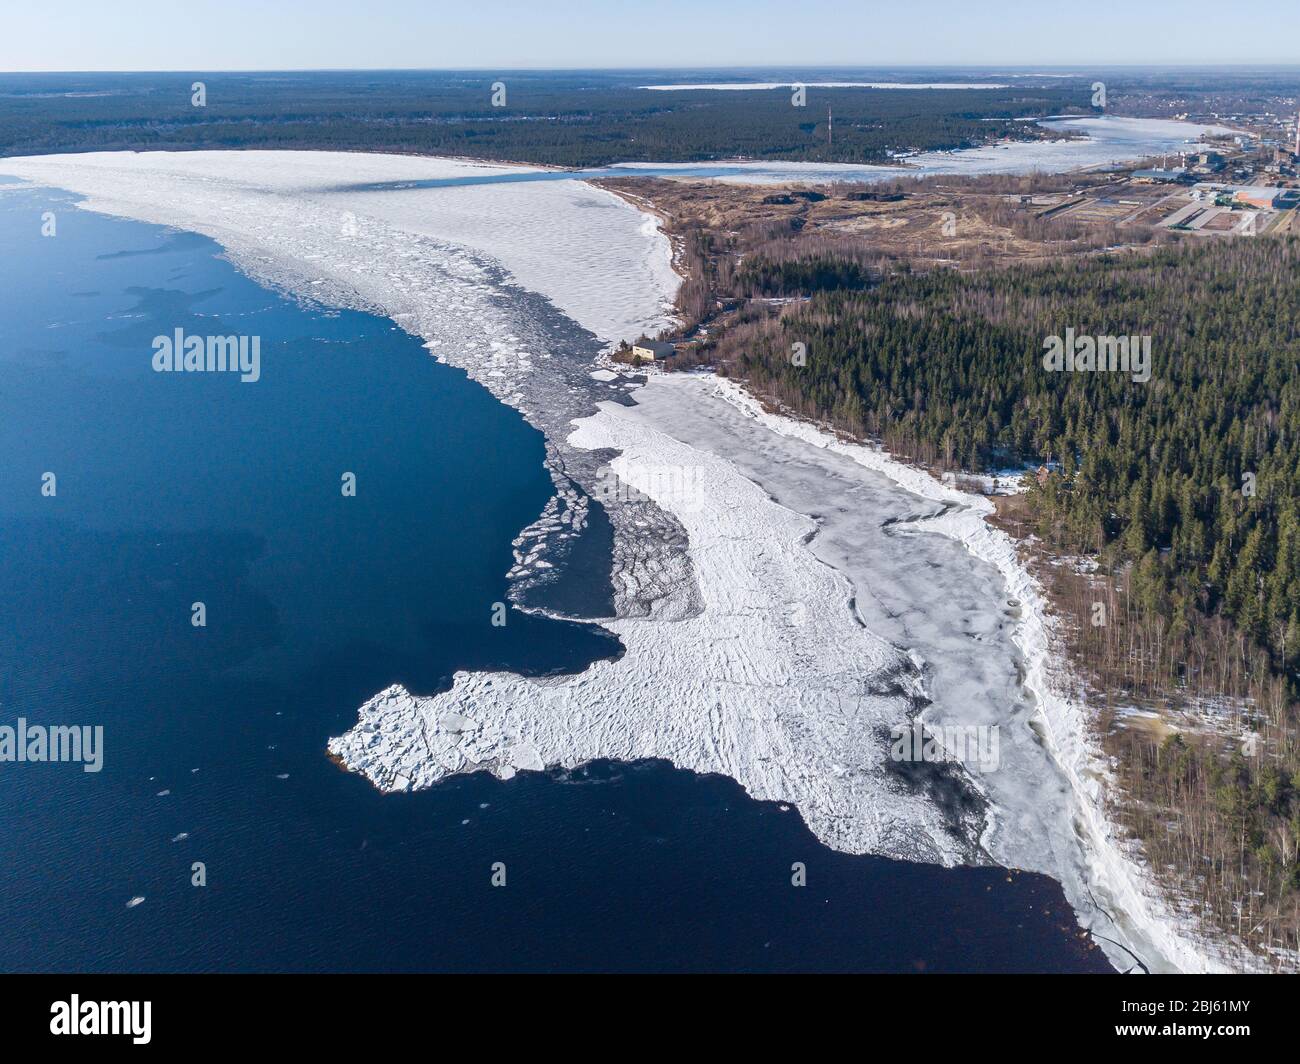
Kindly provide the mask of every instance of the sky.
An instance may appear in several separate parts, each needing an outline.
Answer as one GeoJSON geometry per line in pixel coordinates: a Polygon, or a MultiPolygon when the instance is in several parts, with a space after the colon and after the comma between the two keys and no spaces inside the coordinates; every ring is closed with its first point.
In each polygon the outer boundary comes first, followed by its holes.
{"type": "Polygon", "coordinates": [[[0,71],[103,70],[226,70],[356,68],[514,69],[844,65],[1294,64],[1293,35],[1281,32],[1291,0],[1259,9],[1260,18],[1241,19],[1221,0],[1095,0],[1068,4],[1055,0],[889,0],[558,0],[459,0],[84,0],[6,1],[0,12],[0,71]]]}

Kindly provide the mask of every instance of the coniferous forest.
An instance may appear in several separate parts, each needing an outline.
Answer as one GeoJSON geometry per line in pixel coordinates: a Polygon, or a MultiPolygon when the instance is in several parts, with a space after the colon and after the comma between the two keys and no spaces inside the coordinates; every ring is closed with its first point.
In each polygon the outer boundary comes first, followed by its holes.
{"type": "Polygon", "coordinates": [[[1101,257],[991,273],[901,272],[872,286],[817,292],[806,304],[730,341],[740,348],[727,364],[785,405],[804,414],[825,418],[849,433],[879,437],[890,448],[946,468],[987,469],[1033,459],[1057,470],[1036,491],[1036,510],[1056,546],[1075,552],[1107,551],[1135,562],[1157,559],[1174,606],[1199,603],[1212,611],[1221,607],[1287,668],[1300,667],[1300,284],[1300,241],[1231,242],[1163,250],[1152,256],[1101,257]],[[1044,340],[1069,328],[1079,335],[1151,336],[1151,380],[1140,384],[1123,372],[1055,372],[1043,368],[1044,340]],[[807,346],[806,365],[793,365],[788,352],[795,341],[807,346]]]}
{"type": "Polygon", "coordinates": [[[646,90],[644,84],[680,78],[681,74],[587,72],[291,71],[274,73],[0,74],[0,156],[72,151],[260,148],[387,151],[578,167],[630,161],[702,161],[740,157],[858,162],[887,162],[891,151],[952,149],[1004,139],[1030,139],[1044,134],[1040,127],[1013,119],[1071,112],[1092,113],[1085,79],[1021,84],[1007,89],[921,91],[809,88],[804,106],[793,106],[790,88],[743,92],[646,90]],[[195,83],[204,85],[203,105],[193,104],[195,83]],[[828,135],[827,120],[833,110],[834,136],[828,135]]]}

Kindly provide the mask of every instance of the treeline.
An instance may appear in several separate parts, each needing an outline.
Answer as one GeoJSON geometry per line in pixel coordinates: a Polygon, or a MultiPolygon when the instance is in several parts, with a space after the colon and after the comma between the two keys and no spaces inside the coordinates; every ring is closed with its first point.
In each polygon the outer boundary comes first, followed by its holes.
{"type": "Polygon", "coordinates": [[[96,74],[0,75],[0,156],[72,151],[222,148],[296,148],[408,152],[591,167],[618,161],[702,161],[740,157],[858,162],[886,162],[891,151],[953,149],[1005,138],[1025,139],[1041,135],[1037,126],[1012,119],[1089,108],[1084,83],[1037,87],[1027,84],[1004,90],[910,91],[808,88],[806,107],[792,107],[790,90],[661,92],[641,89],[646,75],[515,72],[502,74],[415,72],[291,72],[244,74],[96,74]],[[204,82],[205,106],[192,105],[192,84],[204,82]],[[493,84],[504,84],[504,106],[493,106],[493,84]],[[833,144],[827,130],[827,109],[834,109],[833,144]]]}
{"type": "Polygon", "coordinates": [[[1300,844],[1300,794],[1296,793],[1297,729],[1300,724],[1293,685],[1274,666],[1267,653],[1222,614],[1172,617],[1140,605],[1164,580],[1157,565],[1139,564],[1082,574],[1066,561],[1040,566],[1071,657],[1088,684],[1088,700],[1120,785],[1111,804],[1112,814],[1142,840],[1150,868],[1199,916],[1267,953],[1277,948],[1300,950],[1300,892],[1297,888],[1297,848],[1300,844]]]}
{"type": "Polygon", "coordinates": [[[1217,241],[1140,256],[1100,257],[981,273],[901,271],[869,289],[813,293],[808,302],[728,334],[713,357],[781,402],[854,434],[878,436],[894,449],[939,467],[980,469],[1027,459],[1052,463],[1060,469],[1035,495],[1035,504],[1057,547],[1158,566],[1169,578],[1145,592],[1149,605],[1180,613],[1185,602],[1199,602],[1210,612],[1221,608],[1288,668],[1300,666],[1300,285],[1300,240],[1217,241]],[[1132,372],[1054,372],[1043,368],[1044,342],[1071,327],[1078,336],[1150,336],[1151,380],[1135,384],[1132,372]],[[807,346],[807,365],[793,365],[787,355],[795,341],[807,346]]]}
{"type": "Polygon", "coordinates": [[[775,297],[802,295],[843,288],[862,289],[869,283],[871,275],[865,268],[857,263],[832,254],[825,254],[784,260],[762,255],[745,260],[736,273],[733,284],[738,293],[746,296],[775,297]]]}
{"type": "Polygon", "coordinates": [[[1087,593],[1107,608],[1101,626],[1090,622],[1081,600],[1073,642],[1093,678],[1119,704],[1152,702],[1222,717],[1212,738],[1176,740],[1126,729],[1124,771],[1147,812],[1130,804],[1131,823],[1160,860],[1179,850],[1181,875],[1205,878],[1205,915],[1237,931],[1244,912],[1254,921],[1240,932],[1255,941],[1300,945],[1300,744],[1297,740],[1296,680],[1300,654],[1300,239],[1207,241],[1140,254],[1092,257],[985,272],[901,270],[869,287],[823,291],[778,312],[744,314],[703,356],[794,412],[831,423],[849,434],[880,438],[892,451],[937,468],[989,469],[1028,461],[1046,466],[1023,501],[1025,522],[1053,553],[1095,557],[1102,586],[1087,593]],[[1045,340],[1074,335],[1150,337],[1150,380],[1135,383],[1134,372],[1062,372],[1044,368],[1045,340]],[[1242,723],[1260,734],[1258,757],[1225,758],[1242,739],[1242,723]],[[804,365],[789,357],[795,343],[806,345],[804,365]]]}

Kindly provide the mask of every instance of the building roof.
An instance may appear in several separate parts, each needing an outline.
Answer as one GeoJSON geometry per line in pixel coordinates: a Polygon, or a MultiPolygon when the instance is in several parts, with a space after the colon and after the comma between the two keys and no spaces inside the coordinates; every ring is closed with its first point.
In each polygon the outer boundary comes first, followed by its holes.
{"type": "Polygon", "coordinates": [[[633,345],[634,348],[651,351],[657,357],[661,357],[671,355],[675,353],[675,348],[673,344],[660,341],[640,341],[633,345]]]}

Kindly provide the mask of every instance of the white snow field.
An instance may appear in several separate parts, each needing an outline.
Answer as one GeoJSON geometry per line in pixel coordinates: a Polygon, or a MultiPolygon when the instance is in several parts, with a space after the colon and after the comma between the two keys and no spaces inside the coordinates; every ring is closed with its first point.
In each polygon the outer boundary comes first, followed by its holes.
{"type": "MultiPolygon", "coordinates": [[[[627,652],[575,675],[537,679],[506,673],[458,673],[450,690],[425,697],[390,687],[362,705],[356,726],[330,743],[330,751],[385,790],[427,786],[452,773],[487,769],[500,775],[606,758],[662,757],[693,771],[726,773],[755,797],[796,804],[814,834],[834,848],[949,864],[991,859],[1056,875],[1084,922],[1120,944],[1106,947],[1117,966],[1130,966],[1129,947],[1154,969],[1202,970],[1220,965],[1153,896],[1135,856],[1117,841],[1101,805],[1106,767],[1089,742],[1083,708],[1054,692],[1045,606],[1009,541],[981,520],[983,500],[960,494],[868,447],[849,450],[813,427],[765,414],[734,385],[662,380],[643,390],[639,408],[617,404],[628,382],[595,372],[594,344],[580,352],[528,303],[534,292],[604,343],[654,330],[665,320],[676,284],[668,242],[651,216],[575,178],[514,179],[543,171],[416,157],[351,153],[251,151],[50,156],[0,161],[0,174],[80,193],[87,208],[210,235],[249,275],[327,304],[384,313],[544,430],[558,495],[539,526],[582,523],[581,492],[606,465],[650,502],[607,505],[614,528],[615,618],[601,622],[619,635],[627,652]],[[957,782],[988,805],[954,819],[948,803],[889,770],[889,730],[920,713],[927,723],[997,723],[1004,733],[999,771],[957,782]],[[666,468],[689,473],[689,499],[658,474],[666,468]],[[947,549],[925,532],[938,532],[965,547],[947,549]]],[[[521,573],[544,562],[541,535],[517,551],[521,573]]],[[[1151,140],[1136,137],[1122,150],[1150,155],[1151,140]]],[[[781,172],[806,180],[816,167],[788,164],[781,172]]],[[[1182,127],[1161,137],[1193,135],[1200,127],[1182,127]]]]}

